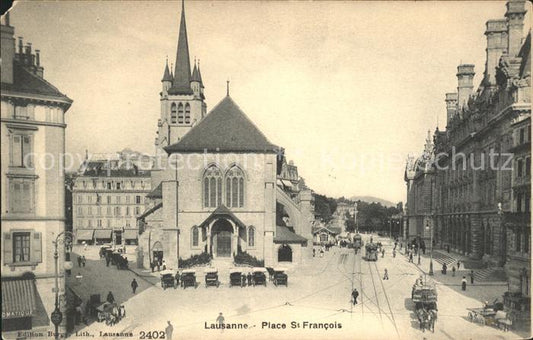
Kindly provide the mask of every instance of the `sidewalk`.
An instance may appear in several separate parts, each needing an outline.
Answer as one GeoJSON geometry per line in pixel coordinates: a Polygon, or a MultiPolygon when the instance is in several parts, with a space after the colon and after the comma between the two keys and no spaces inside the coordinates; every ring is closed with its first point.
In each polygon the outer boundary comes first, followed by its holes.
{"type": "MultiPolygon", "coordinates": [[[[461,294],[482,302],[487,301],[493,302],[497,297],[499,301],[503,301],[503,295],[508,289],[508,282],[476,282],[475,280],[473,286],[470,282],[470,269],[464,269],[461,265],[461,270],[456,271],[455,278],[449,265],[446,276],[441,271],[442,265],[434,259],[433,264],[433,269],[434,275],[430,277],[429,273],[430,259],[427,253],[424,255],[420,255],[420,265],[418,265],[418,256],[413,256],[413,264],[423,275],[425,274],[427,279],[431,278],[438,285],[446,286],[461,294]],[[466,291],[462,291],[461,282],[464,275],[467,280],[467,286],[466,291]]],[[[402,249],[400,253],[404,257],[405,261],[409,261],[404,252],[406,249],[402,249]]]]}

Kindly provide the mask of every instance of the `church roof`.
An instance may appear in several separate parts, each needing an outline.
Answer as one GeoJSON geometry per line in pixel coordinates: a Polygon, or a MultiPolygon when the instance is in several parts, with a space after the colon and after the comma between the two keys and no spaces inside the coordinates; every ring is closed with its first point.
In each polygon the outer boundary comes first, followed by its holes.
{"type": "Polygon", "coordinates": [[[214,210],[211,214],[201,225],[204,225],[209,223],[215,219],[222,217],[229,218],[234,222],[241,227],[246,227],[246,225],[229,210],[226,206],[222,205],[219,206],[219,207],[214,210]]]}
{"type": "Polygon", "coordinates": [[[184,4],[182,1],[182,8],[179,32],[175,66],[173,83],[168,92],[170,94],[194,94],[190,86],[191,76],[190,60],[186,26],[184,4]]]}
{"type": "Polygon", "coordinates": [[[271,143],[228,95],[211,110],[212,111],[177,142],[164,148],[168,154],[176,153],[199,152],[229,152],[270,153],[275,153],[279,151],[279,147],[271,143]]]}
{"type": "Polygon", "coordinates": [[[58,100],[66,102],[70,105],[73,101],[62,93],[55,87],[44,79],[38,76],[33,74],[17,62],[13,62],[13,84],[1,83],[1,88],[2,92],[6,91],[11,92],[15,92],[53,97],[58,100]]]}
{"type": "Polygon", "coordinates": [[[198,68],[196,64],[195,64],[193,68],[192,77],[191,76],[191,81],[196,81],[200,82],[201,81],[200,78],[198,68]]]}

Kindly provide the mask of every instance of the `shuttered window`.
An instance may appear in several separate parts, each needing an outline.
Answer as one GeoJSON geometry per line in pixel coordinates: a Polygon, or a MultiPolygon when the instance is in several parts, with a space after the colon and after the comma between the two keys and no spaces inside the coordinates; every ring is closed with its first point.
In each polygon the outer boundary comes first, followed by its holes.
{"type": "Polygon", "coordinates": [[[34,213],[34,180],[32,179],[12,178],[14,179],[10,179],[9,188],[9,213],[34,213]]]}
{"type": "Polygon", "coordinates": [[[11,156],[10,165],[14,167],[25,167],[29,168],[32,167],[32,159],[31,155],[32,149],[32,136],[25,134],[13,134],[11,138],[11,156]]]}
{"type": "Polygon", "coordinates": [[[4,242],[2,251],[4,252],[4,264],[25,264],[29,263],[33,264],[42,262],[42,233],[30,231],[4,232],[4,242]]]}

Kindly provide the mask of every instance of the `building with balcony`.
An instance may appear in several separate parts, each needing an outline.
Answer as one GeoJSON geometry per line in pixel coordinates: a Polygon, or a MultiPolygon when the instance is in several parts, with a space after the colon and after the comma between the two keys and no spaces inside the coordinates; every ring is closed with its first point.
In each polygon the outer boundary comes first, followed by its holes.
{"type": "MultiPolygon", "coordinates": [[[[65,125],[64,118],[73,101],[44,79],[44,69],[40,61],[40,50],[32,50],[31,42],[24,45],[22,36],[16,41],[14,35],[15,31],[6,13],[1,22],[1,134],[1,218],[2,230],[1,237],[2,333],[3,338],[20,338],[19,332],[38,332],[53,329],[49,316],[55,308],[54,280],[55,274],[54,241],[65,229],[65,197],[63,160],[65,152],[65,125]]],[[[58,256],[60,308],[64,311],[65,284],[63,270],[64,256],[58,256]]],[[[59,254],[64,254],[64,247],[59,244],[59,254]]]]}

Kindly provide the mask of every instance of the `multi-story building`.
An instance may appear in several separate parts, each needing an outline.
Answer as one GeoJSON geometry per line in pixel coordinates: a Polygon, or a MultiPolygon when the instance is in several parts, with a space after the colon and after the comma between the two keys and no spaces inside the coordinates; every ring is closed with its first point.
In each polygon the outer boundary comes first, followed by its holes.
{"type": "MultiPolygon", "coordinates": [[[[44,69],[40,62],[40,50],[32,51],[31,43],[24,44],[20,36],[17,47],[14,36],[14,27],[10,25],[8,13],[1,21],[1,148],[1,220],[2,228],[1,239],[2,333],[2,338],[21,337],[32,332],[48,331],[53,328],[49,317],[55,309],[55,279],[57,275],[59,288],[56,292],[61,297],[65,295],[63,233],[65,229],[65,195],[64,180],[65,128],[64,116],[73,101],[44,79],[44,69]],[[58,252],[58,259],[53,258],[56,248],[58,252]],[[57,265],[59,272],[54,271],[57,265]]],[[[60,309],[64,311],[64,299],[60,298],[60,309]]]]}
{"type": "Polygon", "coordinates": [[[72,193],[73,229],[77,242],[101,243],[112,242],[116,244],[123,244],[137,243],[138,238],[137,219],[144,211],[147,200],[145,196],[152,191],[150,173],[151,164],[142,157],[130,158],[132,151],[118,153],[113,157],[102,159],[88,158],[82,165],[79,175],[75,178],[72,193]]]}
{"type": "Polygon", "coordinates": [[[410,158],[406,170],[406,180],[408,187],[408,196],[406,210],[409,238],[419,237],[427,239],[432,235],[436,244],[494,267],[504,267],[508,276],[510,293],[520,297],[515,306],[529,306],[530,264],[530,208],[531,96],[530,32],[523,40],[525,0],[507,1],[505,19],[487,21],[485,34],[487,38],[486,59],[483,79],[474,93],[473,89],[474,65],[466,64],[459,65],[457,69],[457,93],[446,93],[447,126],[444,131],[437,130],[433,137],[433,150],[426,153],[416,161],[410,158]]]}

